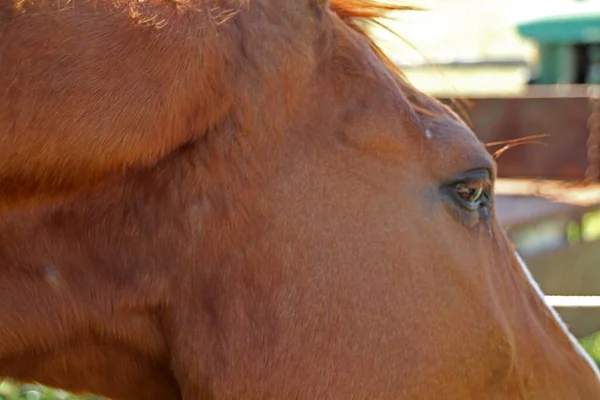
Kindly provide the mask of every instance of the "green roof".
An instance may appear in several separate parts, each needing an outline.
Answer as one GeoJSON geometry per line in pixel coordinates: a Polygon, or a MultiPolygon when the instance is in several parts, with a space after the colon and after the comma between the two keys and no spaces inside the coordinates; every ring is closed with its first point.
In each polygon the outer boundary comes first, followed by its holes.
{"type": "Polygon", "coordinates": [[[517,25],[518,30],[521,35],[535,40],[541,43],[600,43],[600,9],[583,12],[563,14],[559,15],[551,15],[522,22],[517,25]]]}

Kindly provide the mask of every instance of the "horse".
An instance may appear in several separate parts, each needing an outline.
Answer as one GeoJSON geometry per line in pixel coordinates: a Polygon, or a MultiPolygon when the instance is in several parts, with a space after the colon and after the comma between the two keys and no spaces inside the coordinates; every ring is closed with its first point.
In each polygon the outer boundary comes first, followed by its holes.
{"type": "Polygon", "coordinates": [[[467,125],[447,107],[412,86],[376,45],[364,27],[405,6],[360,0],[4,0],[0,8],[0,376],[120,399],[441,399],[600,399],[599,373],[542,296],[496,218],[494,208],[495,161],[467,125]]]}

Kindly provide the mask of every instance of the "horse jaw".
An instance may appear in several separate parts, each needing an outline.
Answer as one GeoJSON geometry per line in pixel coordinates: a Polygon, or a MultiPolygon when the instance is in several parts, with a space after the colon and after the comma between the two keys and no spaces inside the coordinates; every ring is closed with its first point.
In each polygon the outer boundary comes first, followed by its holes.
{"type": "Polygon", "coordinates": [[[548,311],[553,317],[555,319],[562,330],[569,339],[575,351],[581,355],[586,361],[594,372],[599,381],[600,379],[600,372],[597,365],[579,343],[575,337],[571,334],[566,325],[554,308],[549,305],[546,300],[544,295],[536,281],[533,278],[526,264],[517,251],[515,251],[515,255],[524,274],[527,278],[531,287],[532,287],[548,311]]]}

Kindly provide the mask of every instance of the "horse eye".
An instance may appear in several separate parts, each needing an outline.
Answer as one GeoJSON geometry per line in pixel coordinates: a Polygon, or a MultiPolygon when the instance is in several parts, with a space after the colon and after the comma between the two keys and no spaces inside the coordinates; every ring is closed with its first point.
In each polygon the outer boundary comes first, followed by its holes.
{"type": "Polygon", "coordinates": [[[489,202],[491,197],[491,182],[487,179],[477,179],[473,180],[467,180],[455,183],[453,188],[459,203],[463,207],[471,211],[475,211],[483,207],[489,206],[489,202]]]}
{"type": "Polygon", "coordinates": [[[472,203],[479,201],[483,193],[483,182],[470,182],[468,183],[458,183],[455,188],[457,194],[463,199],[467,202],[472,203]]]}

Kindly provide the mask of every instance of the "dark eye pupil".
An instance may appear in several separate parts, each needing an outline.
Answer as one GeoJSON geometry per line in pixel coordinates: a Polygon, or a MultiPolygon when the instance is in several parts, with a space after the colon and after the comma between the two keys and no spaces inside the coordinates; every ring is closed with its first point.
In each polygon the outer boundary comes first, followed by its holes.
{"type": "Polygon", "coordinates": [[[456,185],[456,191],[459,196],[466,201],[470,203],[475,203],[479,201],[482,197],[483,193],[483,184],[480,182],[471,182],[469,183],[460,183],[456,185]]]}

